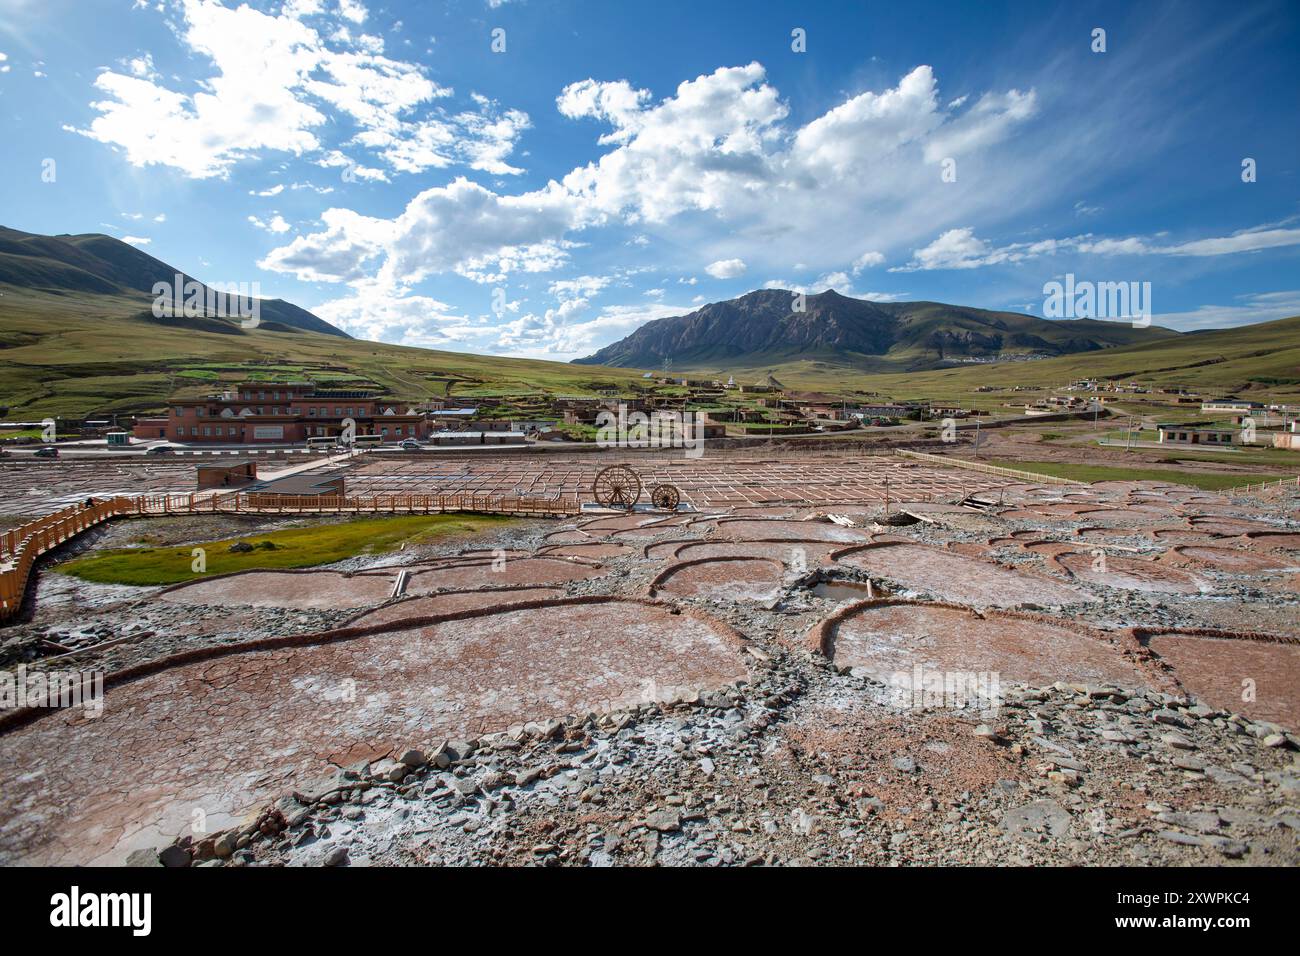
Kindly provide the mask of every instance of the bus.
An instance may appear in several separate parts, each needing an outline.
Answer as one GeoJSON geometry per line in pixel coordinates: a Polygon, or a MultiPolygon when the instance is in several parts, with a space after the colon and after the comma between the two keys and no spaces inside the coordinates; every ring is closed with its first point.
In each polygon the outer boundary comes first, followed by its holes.
{"type": "Polygon", "coordinates": [[[353,442],[354,447],[361,448],[370,448],[379,446],[385,441],[384,436],[376,434],[368,434],[364,435],[355,435],[353,442]]]}
{"type": "Polygon", "coordinates": [[[310,451],[328,451],[338,446],[338,442],[336,437],[328,436],[326,437],[309,437],[307,440],[307,449],[310,451]]]}

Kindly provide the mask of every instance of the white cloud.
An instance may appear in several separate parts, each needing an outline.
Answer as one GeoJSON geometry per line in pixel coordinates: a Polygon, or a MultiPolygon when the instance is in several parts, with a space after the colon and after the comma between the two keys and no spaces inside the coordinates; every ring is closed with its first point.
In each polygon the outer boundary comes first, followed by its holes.
{"type": "Polygon", "coordinates": [[[281,234],[289,231],[291,227],[289,223],[280,215],[276,214],[270,221],[264,221],[253,215],[249,215],[247,218],[249,222],[258,227],[272,233],[281,234]]]}
{"type": "Polygon", "coordinates": [[[285,187],[283,184],[278,184],[262,191],[249,190],[249,195],[261,197],[272,197],[277,195],[283,191],[285,187]]]}
{"type": "MultiPolygon", "coordinates": [[[[234,164],[267,151],[302,155],[336,153],[321,140],[340,119],[356,128],[349,142],[374,151],[392,171],[412,172],[459,163],[495,174],[520,172],[506,162],[529,118],[518,110],[503,111],[484,97],[473,97],[473,108],[452,113],[432,105],[454,92],[430,80],[421,66],[383,56],[383,40],[366,34],[355,38],[345,29],[322,33],[302,19],[322,14],[320,3],[290,2],[277,17],[243,5],[230,9],[217,0],[179,0],[184,21],[176,33],[188,50],[210,60],[215,70],[192,94],[165,86],[147,55],[127,62],[124,72],[103,70],[93,83],[103,97],[90,105],[98,114],[86,128],[70,130],[121,149],[131,165],[170,165],[192,178],[226,177],[234,164]]],[[[358,24],[366,18],[365,6],[353,0],[341,0],[334,13],[358,24]]],[[[361,178],[382,178],[369,169],[361,178]]]]}
{"type": "Polygon", "coordinates": [[[144,237],[131,236],[127,235],[122,237],[121,241],[136,246],[146,246],[150,244],[152,240],[150,238],[144,237]]]}
{"type": "Polygon", "coordinates": [[[747,268],[746,264],[743,260],[735,258],[712,262],[704,270],[711,276],[718,279],[727,279],[736,278],[744,274],[747,268]]]}
{"type": "Polygon", "coordinates": [[[1148,237],[1096,238],[1089,234],[1059,239],[1048,239],[995,247],[975,235],[972,227],[965,227],[948,230],[926,246],[914,250],[910,263],[889,270],[896,272],[925,271],[939,269],[970,269],[1036,259],[1042,256],[1069,253],[1104,255],[1209,257],[1300,245],[1300,229],[1277,228],[1262,226],[1236,232],[1229,235],[1170,244],[1148,237]]]}
{"type": "Polygon", "coordinates": [[[1300,290],[1286,290],[1277,292],[1245,295],[1237,297],[1237,305],[1204,305],[1188,312],[1160,314],[1156,318],[1160,325],[1187,331],[1202,329],[1229,328],[1300,315],[1300,290]]]}
{"type": "Polygon", "coordinates": [[[881,265],[885,262],[885,257],[882,253],[874,251],[869,251],[864,253],[855,260],[852,265],[852,271],[855,276],[865,269],[881,265]]]}

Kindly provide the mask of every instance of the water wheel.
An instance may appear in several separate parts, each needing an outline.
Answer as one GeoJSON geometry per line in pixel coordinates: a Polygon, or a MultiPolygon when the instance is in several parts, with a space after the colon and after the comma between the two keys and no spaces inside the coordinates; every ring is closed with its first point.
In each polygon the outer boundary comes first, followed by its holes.
{"type": "Polygon", "coordinates": [[[604,507],[631,509],[640,496],[642,489],[640,479],[632,469],[625,466],[617,465],[607,467],[598,472],[593,483],[593,494],[597,502],[604,507]]]}
{"type": "Polygon", "coordinates": [[[676,510],[681,500],[680,490],[671,484],[657,484],[650,489],[650,500],[655,507],[667,510],[676,510]]]}

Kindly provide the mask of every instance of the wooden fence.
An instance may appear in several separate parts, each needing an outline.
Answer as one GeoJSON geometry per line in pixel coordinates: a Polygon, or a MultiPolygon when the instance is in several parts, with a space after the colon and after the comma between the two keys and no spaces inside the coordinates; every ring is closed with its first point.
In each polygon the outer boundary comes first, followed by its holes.
{"type": "Polygon", "coordinates": [[[113,517],[134,512],[135,506],[131,498],[115,498],[98,501],[90,507],[79,505],[71,506],[0,534],[0,619],[16,614],[21,604],[33,566],[40,556],[88,529],[113,517]]]}
{"type": "Polygon", "coordinates": [[[946,455],[937,455],[905,450],[896,450],[896,454],[903,457],[930,462],[942,466],[958,468],[1019,479],[1040,484],[1086,485],[1086,482],[1033,472],[1013,469],[946,455]]]}
{"type": "Polygon", "coordinates": [[[1273,481],[1232,487],[1222,490],[1221,494],[1228,497],[1249,494],[1259,494],[1280,489],[1287,486],[1293,486],[1300,490],[1300,476],[1283,478],[1273,481]]]}
{"type": "Polygon", "coordinates": [[[580,514],[581,506],[577,496],[542,498],[514,495],[481,494],[337,496],[291,496],[259,493],[236,492],[220,494],[173,494],[105,499],[88,508],[81,505],[71,506],[0,534],[0,620],[14,615],[20,609],[34,563],[39,557],[90,528],[114,517],[214,513],[287,514],[427,514],[453,512],[495,513],[523,517],[565,517],[580,514]]]}

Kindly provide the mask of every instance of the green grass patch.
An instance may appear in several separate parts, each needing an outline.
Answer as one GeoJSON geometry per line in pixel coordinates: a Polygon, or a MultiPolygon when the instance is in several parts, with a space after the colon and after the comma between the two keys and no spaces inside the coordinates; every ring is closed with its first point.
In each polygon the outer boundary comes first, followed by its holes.
{"type": "Polygon", "coordinates": [[[501,516],[455,514],[446,515],[364,518],[169,548],[124,548],[91,553],[57,566],[56,571],[96,583],[148,586],[175,584],[207,576],[238,571],[313,567],[364,554],[380,554],[395,550],[402,544],[418,544],[453,535],[473,534],[498,528],[514,520],[501,516]],[[194,548],[200,547],[206,552],[206,572],[193,572],[194,548]],[[251,550],[229,551],[231,545],[238,543],[249,545],[251,550]]]}
{"type": "Polygon", "coordinates": [[[1154,468],[1125,468],[1054,462],[992,460],[987,463],[1003,467],[1085,482],[1119,480],[1172,482],[1191,486],[1204,490],[1216,490],[1277,479],[1277,475],[1245,474],[1222,474],[1154,468]]]}

